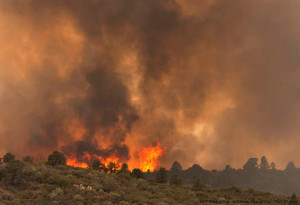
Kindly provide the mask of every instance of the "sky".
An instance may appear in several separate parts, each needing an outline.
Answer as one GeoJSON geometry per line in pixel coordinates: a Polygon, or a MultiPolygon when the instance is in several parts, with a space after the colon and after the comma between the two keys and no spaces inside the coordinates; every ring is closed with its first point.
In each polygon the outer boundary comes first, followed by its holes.
{"type": "Polygon", "coordinates": [[[160,143],[165,148],[165,154],[161,159],[161,166],[169,167],[176,159],[186,168],[196,163],[207,169],[222,169],[228,164],[236,168],[241,168],[248,158],[265,156],[282,170],[290,160],[300,165],[299,153],[300,113],[300,60],[299,56],[300,46],[300,0],[259,0],[245,1],[235,0],[227,1],[205,0],[84,0],[54,0],[50,1],[32,0],[0,0],[0,154],[10,151],[20,157],[28,154],[43,160],[52,150],[60,150],[67,154],[87,151],[98,152],[104,155],[116,154],[130,165],[138,163],[139,148],[160,143]]]}

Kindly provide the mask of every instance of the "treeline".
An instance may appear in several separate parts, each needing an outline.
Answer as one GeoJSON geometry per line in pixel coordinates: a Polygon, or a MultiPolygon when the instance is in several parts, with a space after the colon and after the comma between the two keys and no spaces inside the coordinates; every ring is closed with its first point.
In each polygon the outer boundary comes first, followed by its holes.
{"type": "MultiPolygon", "coordinates": [[[[189,168],[185,170],[183,170],[181,165],[177,162],[174,162],[171,168],[168,173],[169,178],[170,177],[176,174],[181,178],[183,183],[188,184],[194,184],[196,180],[200,179],[205,184],[217,187],[226,187],[233,186],[238,187],[244,189],[252,188],[257,190],[269,192],[277,194],[290,194],[294,193],[300,194],[300,168],[296,168],[293,162],[289,162],[284,170],[277,170],[274,162],[269,164],[267,159],[264,155],[260,160],[260,161],[256,158],[250,158],[244,165],[242,169],[235,169],[230,167],[230,165],[227,165],[224,170],[219,171],[215,170],[210,171],[204,169],[200,166],[196,164],[189,168]]],[[[152,178],[157,172],[149,173],[145,173],[146,177],[152,178]]]]}
{"type": "MultiPolygon", "coordinates": [[[[126,174],[139,179],[145,179],[159,183],[167,183],[179,186],[183,184],[193,184],[195,190],[200,190],[205,184],[210,186],[219,187],[236,187],[242,189],[253,189],[265,192],[270,192],[276,194],[282,194],[289,195],[293,193],[300,194],[300,168],[296,168],[293,162],[289,162],[284,170],[278,170],[273,162],[269,164],[267,159],[264,155],[259,161],[257,158],[250,158],[244,165],[242,169],[235,169],[227,165],[224,170],[219,171],[215,170],[209,171],[196,164],[184,171],[178,162],[173,163],[172,167],[168,170],[162,167],[160,169],[153,172],[147,172],[143,173],[140,169],[136,168],[130,171],[126,162],[121,165],[113,163],[106,165],[97,159],[90,162],[89,169],[98,170],[99,172],[110,173],[126,174]]],[[[23,160],[16,160],[14,155],[8,152],[0,161],[0,163],[6,163],[6,170],[0,170],[0,178],[4,184],[21,185],[24,178],[22,171],[24,168],[24,163],[32,163],[32,158],[28,156],[24,157],[23,160]]],[[[56,151],[48,156],[47,164],[53,166],[66,165],[66,159],[63,153],[56,151]]]]}

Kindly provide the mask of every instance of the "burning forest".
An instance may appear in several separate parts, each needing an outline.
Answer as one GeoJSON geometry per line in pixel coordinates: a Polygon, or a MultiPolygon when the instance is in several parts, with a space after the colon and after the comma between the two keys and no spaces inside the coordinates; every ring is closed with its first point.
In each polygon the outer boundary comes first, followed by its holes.
{"type": "Polygon", "coordinates": [[[131,169],[136,168],[153,171],[161,166],[170,167],[174,161],[179,161],[185,168],[197,163],[209,169],[223,169],[227,163],[241,168],[244,161],[250,157],[266,155],[282,169],[289,159],[300,164],[300,159],[295,157],[299,152],[299,79],[299,34],[299,1],[269,0],[256,1],[172,0],[83,0],[53,0],[49,1],[35,0],[22,1],[14,0],[0,0],[0,153],[13,152],[19,157],[29,154],[36,160],[45,160],[54,149],[63,152],[68,160],[68,165],[87,168],[92,160],[97,159],[107,165],[111,162],[121,164],[126,162],[131,169]]]}
{"type": "MultiPolygon", "coordinates": [[[[143,204],[178,204],[199,204],[204,199],[249,200],[263,199],[272,200],[277,198],[271,194],[282,194],[300,193],[300,169],[295,165],[300,164],[299,134],[300,108],[300,57],[300,0],[294,0],[119,0],[0,0],[0,156],[4,156],[0,161],[0,204],[26,204],[33,200],[35,204],[143,204]],[[271,193],[260,193],[253,190],[239,190],[250,187],[271,193]],[[263,156],[259,165],[257,156],[263,156]]],[[[293,194],[291,201],[296,204],[297,196],[293,194]]]]}

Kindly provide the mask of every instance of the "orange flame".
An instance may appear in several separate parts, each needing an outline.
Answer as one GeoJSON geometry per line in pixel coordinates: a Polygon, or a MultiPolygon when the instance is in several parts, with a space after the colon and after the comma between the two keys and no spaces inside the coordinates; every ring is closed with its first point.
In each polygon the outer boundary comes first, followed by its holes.
{"type": "Polygon", "coordinates": [[[157,144],[154,148],[151,144],[150,147],[148,147],[143,148],[139,151],[140,163],[140,169],[144,172],[148,171],[148,170],[152,172],[153,171],[159,166],[159,162],[158,159],[165,154],[165,151],[166,147],[163,147],[163,149],[158,141],[157,144]]]}
{"type": "Polygon", "coordinates": [[[111,162],[117,164],[119,164],[119,158],[115,156],[111,156],[106,158],[104,158],[100,156],[95,155],[95,154],[91,156],[89,153],[85,152],[84,151],[83,155],[80,160],[73,156],[67,159],[67,160],[66,164],[69,166],[85,168],[89,168],[89,164],[83,161],[88,161],[89,163],[93,160],[91,159],[98,159],[107,167],[111,162]]]}
{"type": "MultiPolygon", "coordinates": [[[[163,156],[165,152],[166,147],[161,147],[161,145],[158,141],[156,146],[149,145],[151,146],[147,147],[144,147],[139,150],[139,163],[140,161],[139,168],[144,172],[149,171],[153,172],[160,164],[159,162],[159,158],[163,156]]],[[[119,158],[113,155],[110,156],[106,158],[104,158],[100,156],[94,154],[92,155],[86,152],[79,158],[74,157],[76,156],[69,157],[67,160],[67,165],[75,167],[79,167],[87,169],[93,159],[98,159],[107,167],[111,162],[120,165],[120,163],[122,163],[119,158]]],[[[117,168],[120,169],[120,166],[117,168]]]]}
{"type": "Polygon", "coordinates": [[[76,158],[68,158],[66,163],[68,166],[79,167],[87,169],[89,167],[87,163],[82,162],[78,162],[76,158]]]}

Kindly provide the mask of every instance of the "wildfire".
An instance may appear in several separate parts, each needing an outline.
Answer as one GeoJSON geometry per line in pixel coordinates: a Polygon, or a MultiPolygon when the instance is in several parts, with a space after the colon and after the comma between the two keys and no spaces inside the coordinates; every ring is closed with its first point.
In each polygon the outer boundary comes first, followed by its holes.
{"type": "Polygon", "coordinates": [[[140,161],[140,168],[143,172],[150,171],[154,171],[155,169],[159,164],[159,163],[158,159],[165,154],[165,147],[162,148],[159,142],[158,142],[156,146],[154,148],[151,144],[149,147],[142,148],[139,153],[140,161]]]}
{"type": "Polygon", "coordinates": [[[78,159],[75,157],[71,157],[67,159],[67,163],[66,164],[70,166],[77,167],[85,168],[89,168],[89,165],[93,159],[98,159],[107,167],[111,162],[117,164],[119,164],[119,158],[115,156],[111,156],[106,158],[100,157],[102,156],[92,155],[88,154],[90,153],[84,152],[82,157],[79,159],[78,159]]]}
{"type": "Polygon", "coordinates": [[[68,158],[66,163],[68,166],[79,167],[83,168],[87,168],[89,167],[87,163],[83,162],[78,162],[76,158],[70,158],[69,160],[68,158]]]}
{"type": "MultiPolygon", "coordinates": [[[[140,149],[139,150],[139,168],[144,172],[148,171],[148,170],[152,172],[153,171],[159,166],[159,158],[163,156],[165,152],[166,147],[161,147],[161,145],[158,141],[156,146],[149,145],[151,146],[147,147],[144,147],[140,149]]],[[[90,154],[86,152],[84,152],[82,156],[78,158],[74,156],[69,157],[67,160],[67,165],[75,167],[79,167],[87,169],[91,163],[94,159],[99,159],[103,165],[104,164],[106,168],[107,167],[112,163],[119,165],[122,163],[119,158],[113,155],[110,156],[106,158],[94,154],[90,154]]],[[[117,169],[120,169],[120,166],[117,166],[117,169]]]]}

